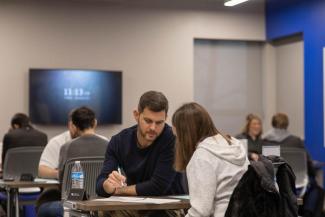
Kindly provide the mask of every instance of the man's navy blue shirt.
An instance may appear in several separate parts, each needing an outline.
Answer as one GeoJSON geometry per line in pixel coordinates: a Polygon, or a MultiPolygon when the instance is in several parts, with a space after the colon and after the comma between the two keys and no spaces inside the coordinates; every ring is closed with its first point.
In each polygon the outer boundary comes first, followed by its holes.
{"type": "Polygon", "coordinates": [[[106,151],[104,164],[100,175],[98,176],[97,181],[96,191],[99,196],[107,197],[111,194],[106,193],[103,187],[104,182],[112,171],[117,170],[119,165],[124,171],[127,179],[127,185],[136,185],[136,191],[138,196],[157,196],[164,195],[185,194],[182,184],[182,175],[174,170],[173,166],[174,162],[175,142],[175,137],[172,132],[171,127],[166,124],[162,132],[151,145],[145,148],[139,148],[137,144],[137,125],[123,130],[118,134],[112,137],[109,143],[106,151]]]}

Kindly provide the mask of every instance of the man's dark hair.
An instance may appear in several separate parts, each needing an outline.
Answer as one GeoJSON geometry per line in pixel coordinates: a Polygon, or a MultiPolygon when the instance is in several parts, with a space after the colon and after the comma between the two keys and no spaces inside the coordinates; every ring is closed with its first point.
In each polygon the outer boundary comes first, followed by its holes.
{"type": "Polygon", "coordinates": [[[21,128],[31,127],[30,120],[30,119],[26,114],[22,113],[17,113],[12,117],[11,121],[11,125],[13,129],[14,127],[14,125],[18,125],[20,129],[21,128]]]}
{"type": "Polygon", "coordinates": [[[84,106],[79,108],[78,108],[72,112],[71,116],[72,122],[78,129],[82,131],[86,129],[93,128],[95,124],[95,113],[89,108],[84,106]]]}
{"type": "Polygon", "coordinates": [[[141,114],[143,112],[145,108],[147,108],[152,111],[155,112],[165,111],[167,115],[168,109],[168,101],[164,94],[160,92],[154,91],[147,91],[149,92],[145,92],[140,98],[138,106],[138,110],[141,114]]]}

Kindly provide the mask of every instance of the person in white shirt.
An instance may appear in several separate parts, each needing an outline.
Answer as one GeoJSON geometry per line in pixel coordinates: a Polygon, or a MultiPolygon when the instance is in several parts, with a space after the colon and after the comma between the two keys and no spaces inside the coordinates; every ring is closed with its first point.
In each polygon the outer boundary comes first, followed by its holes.
{"type": "Polygon", "coordinates": [[[58,179],[59,177],[59,173],[58,169],[59,165],[59,156],[61,147],[69,141],[77,137],[77,135],[72,125],[70,118],[69,117],[68,128],[69,130],[54,137],[50,140],[44,149],[40,159],[38,172],[38,176],[42,178],[51,178],[58,179]]]}
{"type": "MultiPolygon", "coordinates": [[[[76,138],[78,137],[78,133],[75,127],[73,127],[73,126],[70,115],[69,116],[68,127],[68,131],[66,131],[52,138],[48,143],[44,149],[40,159],[38,171],[38,176],[41,178],[59,179],[59,169],[58,171],[59,165],[60,151],[62,146],[71,140],[76,138]]],[[[109,140],[105,137],[97,134],[95,134],[102,138],[108,141],[109,140]]]]}
{"type": "MultiPolygon", "coordinates": [[[[97,125],[97,122],[94,111],[87,107],[83,106],[74,110],[70,115],[69,128],[71,137],[77,137],[74,139],[69,141],[61,146],[58,155],[53,157],[57,157],[54,162],[59,162],[55,169],[56,171],[54,175],[62,182],[63,169],[66,162],[69,158],[92,156],[99,156],[100,154],[104,155],[108,143],[108,139],[95,133],[95,129],[97,125]],[[92,150],[89,147],[91,146],[92,150]]],[[[57,198],[58,191],[50,191],[50,190],[43,194],[43,202],[40,198],[38,202],[37,216],[42,217],[64,217],[64,212],[63,205],[61,199],[57,198]],[[49,200],[45,199],[53,196],[54,199],[60,199],[58,200],[49,200]]],[[[62,141],[59,139],[66,138],[63,133],[57,137],[52,139],[58,144],[62,141]]],[[[48,173],[45,175],[51,176],[52,174],[48,173]]],[[[45,158],[45,163],[49,160],[45,158]]],[[[49,170],[45,172],[49,172],[49,170]]],[[[44,164],[43,167],[44,170],[44,164]]]]}

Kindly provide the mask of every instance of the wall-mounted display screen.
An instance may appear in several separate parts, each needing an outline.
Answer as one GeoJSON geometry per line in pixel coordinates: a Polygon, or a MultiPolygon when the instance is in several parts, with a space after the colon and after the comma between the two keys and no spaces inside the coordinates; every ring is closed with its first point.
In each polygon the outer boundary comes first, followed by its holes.
{"type": "Polygon", "coordinates": [[[74,109],[81,106],[87,106],[94,110],[99,124],[120,124],[122,121],[122,71],[109,71],[80,69],[30,69],[29,74],[29,113],[32,122],[37,124],[58,125],[62,125],[67,124],[68,116],[69,112],[74,109]]]}

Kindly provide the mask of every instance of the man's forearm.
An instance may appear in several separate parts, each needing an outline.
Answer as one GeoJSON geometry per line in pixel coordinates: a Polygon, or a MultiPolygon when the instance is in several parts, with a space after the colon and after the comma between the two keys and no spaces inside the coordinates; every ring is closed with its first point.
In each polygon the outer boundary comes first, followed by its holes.
{"type": "Polygon", "coordinates": [[[136,188],[135,186],[137,185],[130,185],[132,186],[120,187],[122,188],[117,188],[114,194],[115,195],[130,196],[137,196],[136,188]]]}
{"type": "Polygon", "coordinates": [[[38,172],[38,176],[42,178],[51,178],[58,179],[58,170],[56,169],[54,169],[44,165],[40,165],[39,168],[38,172]]]}
{"type": "Polygon", "coordinates": [[[133,185],[122,187],[115,187],[111,184],[110,184],[108,179],[106,179],[103,184],[103,188],[105,192],[111,195],[116,195],[133,196],[137,196],[137,194],[136,190],[135,185],[133,185]]]}

